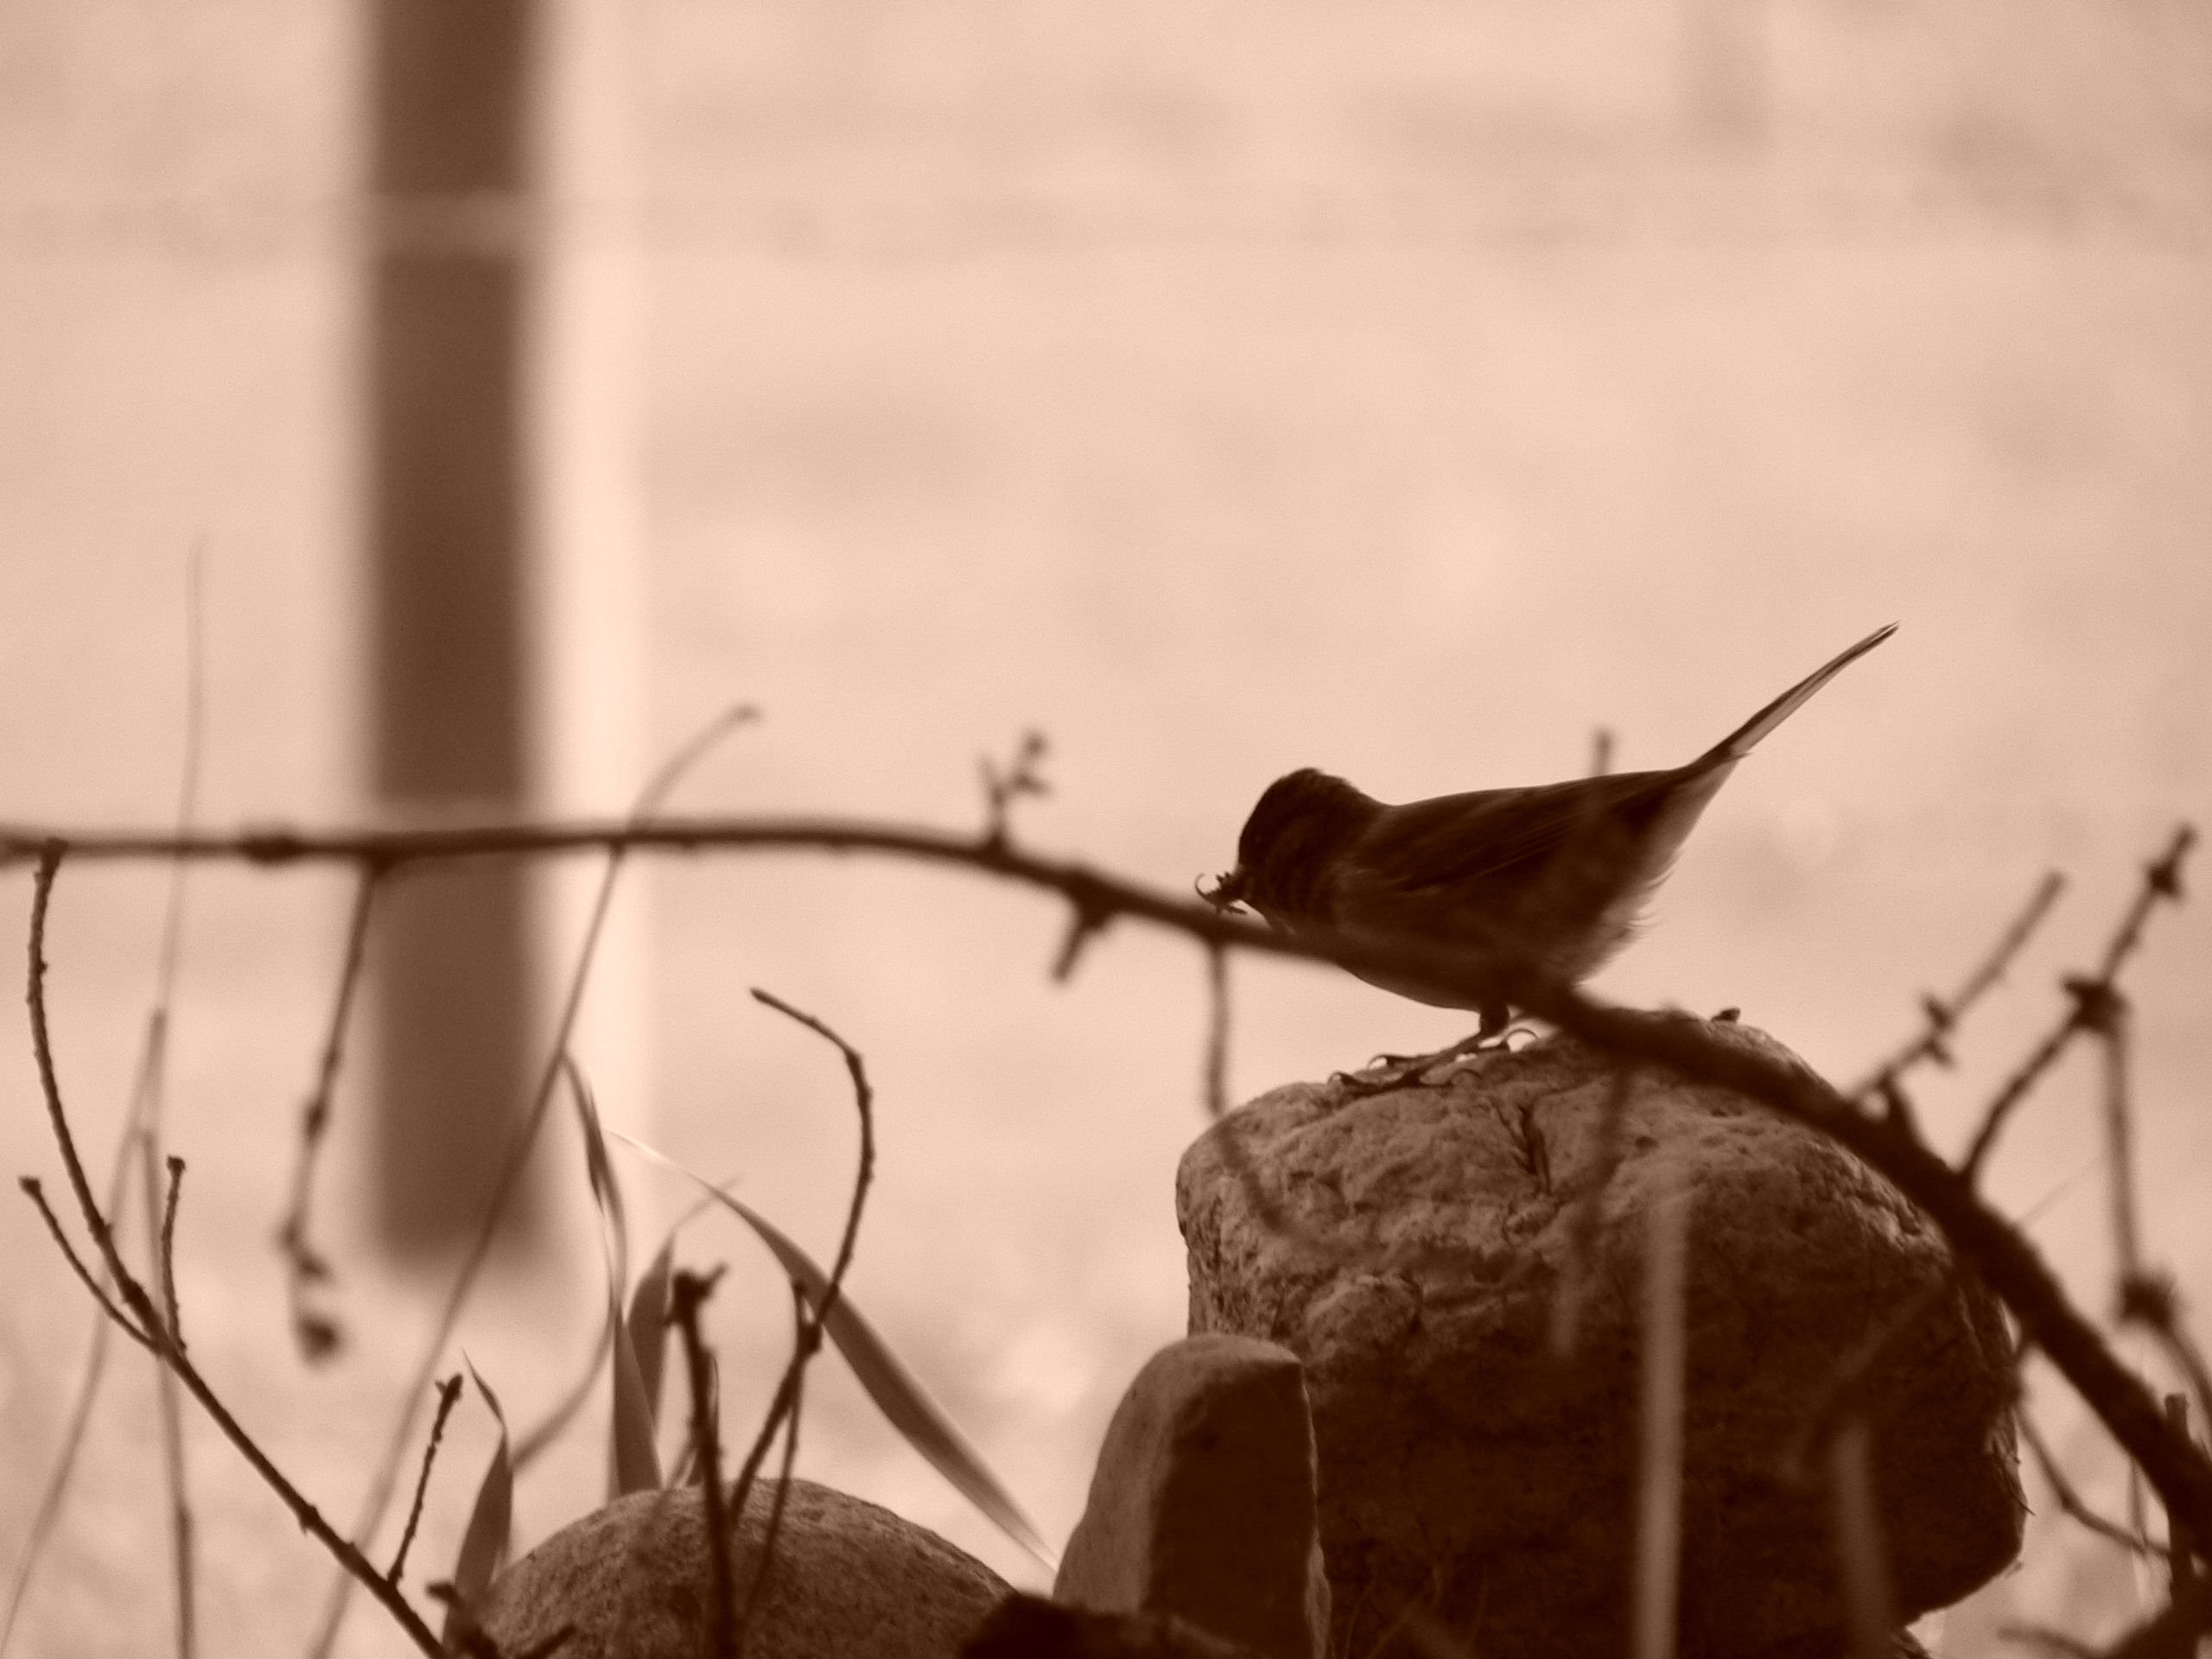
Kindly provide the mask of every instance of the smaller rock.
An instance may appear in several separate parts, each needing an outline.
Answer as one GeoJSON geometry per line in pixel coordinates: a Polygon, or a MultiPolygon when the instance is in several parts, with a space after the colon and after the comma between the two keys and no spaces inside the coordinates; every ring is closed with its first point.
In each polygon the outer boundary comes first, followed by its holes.
{"type": "Polygon", "coordinates": [[[1319,1659],[1329,1627],[1329,1592],[1317,1531],[1314,1442],[1301,1364],[1287,1349],[1249,1337],[1206,1333],[1169,1344],[1147,1363],[1127,1391],[1106,1433],[1084,1515],[1067,1546],[1055,1586],[1055,1599],[1065,1605],[1118,1614],[1170,1614],[1268,1659],[1319,1659]]]}
{"type": "MultiPolygon", "coordinates": [[[[747,1633],[746,1659],[950,1659],[1009,1587],[989,1569],[922,1527],[865,1501],[810,1481],[791,1481],[772,1570],[747,1633]]],[[[620,1497],[548,1539],[495,1580],[480,1612],[480,1623],[503,1654],[536,1652],[565,1626],[574,1633],[556,1649],[561,1659],[693,1659],[705,1650],[709,1596],[702,1491],[688,1487],[620,1497]]],[[[735,1600],[743,1609],[769,1516],[774,1482],[757,1484],[729,1541],[735,1600]]]]}

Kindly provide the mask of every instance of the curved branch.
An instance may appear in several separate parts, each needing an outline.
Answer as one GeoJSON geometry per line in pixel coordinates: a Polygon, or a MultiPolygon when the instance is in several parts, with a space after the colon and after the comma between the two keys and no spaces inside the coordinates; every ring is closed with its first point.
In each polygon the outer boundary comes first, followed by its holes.
{"type": "MultiPolygon", "coordinates": [[[[1032,856],[1007,843],[923,829],[836,819],[724,818],[459,826],[429,829],[312,832],[273,829],[226,834],[95,833],[71,836],[20,827],[0,829],[0,868],[40,857],[214,859],[277,865],[301,861],[404,862],[471,857],[536,856],[585,852],[756,850],[875,854],[950,865],[1052,891],[1086,914],[1147,920],[1206,944],[1387,971],[1399,982],[1415,981],[1468,1007],[1503,993],[1515,1007],[1608,1052],[1729,1088],[1830,1136],[1879,1171],[1929,1215],[2012,1309],[2028,1341],[2043,1350],[2098,1414],[2165,1502],[2202,1536],[2212,1536],[2212,1462],[2172,1427],[2147,1386],[2118,1358],[2064,1292],[2032,1245],[1946,1163],[1899,1123],[1869,1116],[1803,1066],[1724,1043],[1690,1024],[1655,1019],[1590,998],[1506,943],[1488,950],[1441,947],[1414,938],[1350,934],[1295,938],[1076,862],[1032,856]]],[[[2150,872],[2158,897],[2175,893],[2187,830],[2150,872]]],[[[2142,913],[2132,915],[2105,964],[2107,978],[2139,938],[2142,913]]]]}

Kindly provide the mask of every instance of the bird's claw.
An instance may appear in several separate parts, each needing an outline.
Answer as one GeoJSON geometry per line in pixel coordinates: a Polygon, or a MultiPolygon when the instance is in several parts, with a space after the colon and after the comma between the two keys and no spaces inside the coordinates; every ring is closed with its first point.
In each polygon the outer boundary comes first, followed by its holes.
{"type": "Polygon", "coordinates": [[[1481,1032],[1444,1048],[1417,1055],[1377,1054],[1362,1071],[1332,1073],[1329,1082],[1354,1099],[1411,1086],[1426,1086],[1433,1071],[1453,1061],[1506,1047],[1508,1032],[1481,1032]]]}

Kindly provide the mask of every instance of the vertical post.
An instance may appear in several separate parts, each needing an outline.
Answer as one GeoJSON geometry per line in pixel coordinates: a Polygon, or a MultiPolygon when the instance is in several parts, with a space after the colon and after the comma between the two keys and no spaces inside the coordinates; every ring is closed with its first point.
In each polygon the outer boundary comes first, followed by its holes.
{"type": "Polygon", "coordinates": [[[1766,0],[1685,0],[1682,13],[1688,113],[1694,137],[1707,143],[1751,149],[1764,144],[1769,135],[1771,97],[1766,0]]]}
{"type": "MultiPolygon", "coordinates": [[[[378,207],[368,287],[369,705],[373,791],[382,803],[411,812],[520,810],[529,794],[525,569],[529,524],[524,403],[527,271],[520,203],[529,186],[532,0],[371,0],[372,188],[378,207]]],[[[527,1100],[531,995],[527,874],[515,866],[486,865],[405,874],[387,893],[372,954],[377,970],[378,1102],[373,1217],[385,1242],[403,1257],[434,1255],[474,1224],[527,1100]]],[[[532,1216],[526,1187],[510,1205],[510,1227],[532,1216]]]]}

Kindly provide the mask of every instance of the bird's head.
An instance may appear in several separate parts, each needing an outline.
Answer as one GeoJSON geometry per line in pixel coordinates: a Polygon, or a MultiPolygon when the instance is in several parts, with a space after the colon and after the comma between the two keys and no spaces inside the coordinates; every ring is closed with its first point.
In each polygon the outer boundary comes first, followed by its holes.
{"type": "Polygon", "coordinates": [[[1239,837],[1236,866],[1209,888],[1200,883],[1199,895],[1220,911],[1244,902],[1274,924],[1316,917],[1335,856],[1364,829],[1378,808],[1376,803],[1345,781],[1310,767],[1280,777],[1264,791],[1249,816],[1239,837]]]}

